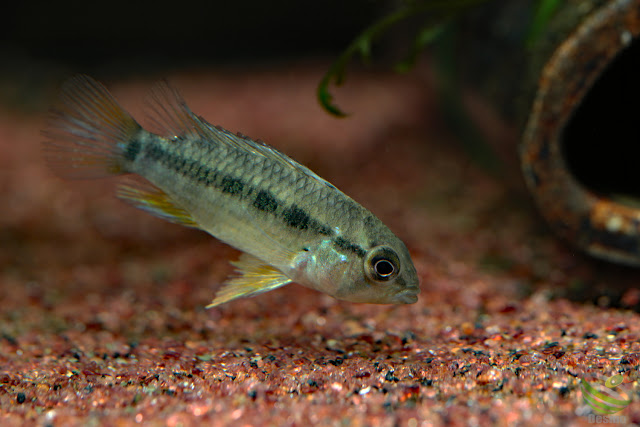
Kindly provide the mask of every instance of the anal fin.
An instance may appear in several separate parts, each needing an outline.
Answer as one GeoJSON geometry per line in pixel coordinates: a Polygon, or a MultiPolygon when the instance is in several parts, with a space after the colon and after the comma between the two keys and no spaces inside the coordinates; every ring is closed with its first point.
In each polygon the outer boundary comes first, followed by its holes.
{"type": "Polygon", "coordinates": [[[229,278],[222,288],[217,293],[214,300],[205,308],[210,308],[228,302],[237,298],[248,297],[272,290],[290,283],[292,280],[277,269],[265,263],[261,260],[253,256],[243,253],[239,259],[231,264],[236,267],[237,275],[229,278]]]}
{"type": "Polygon", "coordinates": [[[200,228],[200,226],[191,216],[188,212],[172,200],[170,196],[160,189],[150,184],[136,183],[130,185],[126,184],[120,185],[117,192],[117,196],[136,207],[153,215],[174,223],[195,228],[200,228]]]}

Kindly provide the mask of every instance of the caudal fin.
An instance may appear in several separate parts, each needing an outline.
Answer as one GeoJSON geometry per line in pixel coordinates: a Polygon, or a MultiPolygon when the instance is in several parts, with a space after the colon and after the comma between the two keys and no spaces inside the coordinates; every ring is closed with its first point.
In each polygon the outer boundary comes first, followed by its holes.
{"type": "Polygon", "coordinates": [[[85,75],[77,75],[65,82],[62,87],[58,104],[52,109],[48,127],[43,133],[47,139],[44,143],[44,154],[51,168],[60,176],[70,178],[97,178],[115,174],[126,173],[126,159],[125,154],[127,145],[142,127],[125,111],[118,104],[103,85],[85,75]]]}

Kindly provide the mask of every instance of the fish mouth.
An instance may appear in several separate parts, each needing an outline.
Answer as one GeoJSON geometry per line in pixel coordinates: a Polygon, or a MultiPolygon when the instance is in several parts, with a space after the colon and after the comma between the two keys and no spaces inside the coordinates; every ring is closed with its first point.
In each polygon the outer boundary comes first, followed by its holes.
{"type": "Polygon", "coordinates": [[[418,295],[420,292],[420,287],[413,287],[404,290],[397,295],[394,302],[404,304],[411,304],[416,303],[418,299],[418,295]]]}

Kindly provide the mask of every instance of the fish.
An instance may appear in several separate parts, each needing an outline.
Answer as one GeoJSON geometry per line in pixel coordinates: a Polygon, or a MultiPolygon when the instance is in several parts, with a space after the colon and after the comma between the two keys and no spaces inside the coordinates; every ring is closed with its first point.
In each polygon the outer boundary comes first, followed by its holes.
{"type": "Polygon", "coordinates": [[[341,300],[359,303],[390,304],[411,304],[417,301],[420,290],[419,278],[406,245],[376,216],[312,171],[265,143],[211,124],[191,111],[177,90],[164,81],[155,86],[150,97],[150,116],[157,130],[147,131],[122,107],[102,84],[87,75],[75,75],[62,84],[57,104],[52,107],[43,140],[44,157],[54,172],[65,178],[98,178],[127,174],[136,178],[130,182],[120,184],[115,193],[119,198],[151,214],[177,224],[202,230],[242,252],[237,261],[232,262],[236,272],[222,284],[208,308],[242,297],[254,296],[294,282],[341,300]]]}

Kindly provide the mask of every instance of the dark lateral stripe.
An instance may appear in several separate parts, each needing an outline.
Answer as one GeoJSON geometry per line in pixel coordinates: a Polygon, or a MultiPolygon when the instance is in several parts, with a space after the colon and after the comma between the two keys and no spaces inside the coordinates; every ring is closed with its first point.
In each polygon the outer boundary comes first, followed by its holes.
{"type": "Polygon", "coordinates": [[[327,226],[310,217],[304,210],[294,204],[283,210],[282,216],[285,222],[290,226],[303,230],[310,229],[322,235],[329,236],[333,234],[331,229],[327,226]]]}
{"type": "Polygon", "coordinates": [[[138,140],[134,139],[127,144],[124,154],[125,159],[132,162],[136,159],[139,153],[141,148],[141,144],[138,140]]]}
{"type": "Polygon", "coordinates": [[[292,206],[284,210],[282,215],[286,223],[291,226],[303,230],[308,229],[311,221],[311,219],[307,213],[303,210],[298,207],[297,205],[293,204],[292,206]]]}
{"type": "Polygon", "coordinates": [[[260,210],[271,213],[276,211],[278,207],[279,203],[276,199],[269,191],[262,190],[258,192],[258,193],[254,201],[253,206],[260,210]]]}
{"type": "Polygon", "coordinates": [[[341,249],[353,252],[357,255],[362,258],[366,255],[366,251],[361,247],[355,244],[351,243],[342,237],[338,237],[333,240],[334,245],[341,249]]]}
{"type": "Polygon", "coordinates": [[[222,178],[221,189],[222,193],[228,193],[234,195],[241,195],[244,189],[244,183],[240,180],[236,178],[227,175],[222,178]]]}
{"type": "Polygon", "coordinates": [[[318,233],[326,236],[330,236],[334,234],[333,233],[331,229],[327,226],[323,224],[320,224],[314,221],[314,228],[318,233]]]}
{"type": "MultiPolygon", "coordinates": [[[[279,200],[269,191],[252,188],[240,179],[230,175],[222,175],[218,170],[163,149],[159,144],[145,144],[144,149],[147,156],[180,174],[207,186],[212,186],[227,194],[244,198],[256,193],[252,205],[257,209],[270,214],[278,215],[287,225],[300,230],[309,230],[325,236],[330,236],[334,234],[330,227],[314,219],[304,210],[295,204],[285,208],[283,202],[279,200]],[[283,207],[279,213],[277,212],[281,206],[283,207]]],[[[338,237],[332,242],[339,248],[352,252],[361,257],[365,256],[366,252],[362,247],[348,241],[342,237],[338,237]]],[[[140,148],[131,147],[131,155],[136,149],[139,153],[140,148]]]]}

